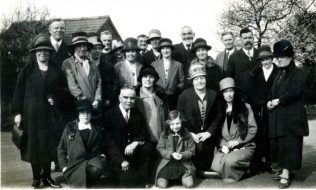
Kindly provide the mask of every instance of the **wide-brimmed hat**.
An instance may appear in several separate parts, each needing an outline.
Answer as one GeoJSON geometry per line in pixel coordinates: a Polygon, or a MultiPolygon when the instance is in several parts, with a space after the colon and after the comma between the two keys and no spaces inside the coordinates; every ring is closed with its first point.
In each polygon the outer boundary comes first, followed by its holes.
{"type": "Polygon", "coordinates": [[[220,91],[224,90],[228,88],[236,88],[234,79],[230,77],[227,77],[223,79],[219,82],[220,90],[220,91]]]}
{"type": "Polygon", "coordinates": [[[204,66],[200,64],[196,63],[197,64],[191,64],[190,68],[189,69],[189,78],[188,78],[189,80],[193,79],[198,76],[207,76],[206,71],[206,70],[205,66],[204,66]]]}
{"type": "Polygon", "coordinates": [[[272,58],[273,56],[273,54],[270,47],[267,45],[261,45],[263,46],[259,47],[258,52],[259,50],[259,56],[255,59],[258,60],[259,60],[270,57],[272,58]]]}
{"type": "Polygon", "coordinates": [[[212,47],[208,45],[207,44],[206,40],[202,38],[197,38],[194,43],[193,46],[193,48],[191,50],[194,54],[198,48],[203,48],[207,50],[207,51],[211,50],[212,47]]]}
{"type": "Polygon", "coordinates": [[[150,41],[155,38],[161,39],[159,38],[161,38],[161,34],[160,30],[156,29],[153,29],[149,31],[149,33],[148,38],[146,42],[149,44],[150,44],[150,41]]]}
{"type": "Polygon", "coordinates": [[[148,66],[143,66],[140,70],[140,72],[137,80],[141,83],[142,77],[146,75],[151,75],[155,77],[155,83],[159,80],[159,76],[155,69],[150,65],[146,65],[148,66]]]}
{"type": "Polygon", "coordinates": [[[122,48],[122,52],[124,52],[128,50],[133,50],[140,51],[140,49],[137,45],[137,39],[136,39],[132,37],[128,37],[130,38],[126,38],[123,43],[124,45],[123,50],[122,48]]]}
{"type": "Polygon", "coordinates": [[[93,46],[96,45],[101,45],[102,49],[104,46],[100,38],[97,34],[98,33],[89,33],[88,36],[88,42],[90,42],[93,46]]]}
{"type": "Polygon", "coordinates": [[[294,48],[290,41],[286,40],[281,40],[277,42],[276,42],[273,47],[273,53],[274,57],[283,57],[281,56],[293,57],[294,55],[294,48]]]}
{"type": "Polygon", "coordinates": [[[108,53],[113,54],[116,50],[120,49],[123,49],[124,46],[122,41],[117,41],[113,40],[112,43],[112,48],[110,52],[108,53]]]}
{"type": "Polygon", "coordinates": [[[32,49],[28,50],[31,52],[38,50],[45,50],[54,51],[54,49],[52,45],[50,40],[50,36],[46,34],[40,34],[36,36],[33,40],[33,44],[32,49]]]}
{"type": "Polygon", "coordinates": [[[94,45],[88,41],[88,37],[86,32],[78,31],[80,32],[76,32],[72,33],[72,44],[69,46],[73,48],[75,47],[79,44],[86,44],[88,46],[88,50],[89,49],[94,45]]]}
{"type": "Polygon", "coordinates": [[[84,100],[79,100],[77,103],[76,111],[77,110],[79,112],[83,111],[87,111],[92,112],[93,110],[93,109],[92,105],[90,101],[86,99],[82,99],[84,100]]]}
{"type": "Polygon", "coordinates": [[[173,50],[174,50],[174,46],[172,45],[172,41],[168,38],[161,38],[159,42],[159,45],[157,49],[158,51],[162,50],[160,49],[164,47],[169,47],[173,50]]]}

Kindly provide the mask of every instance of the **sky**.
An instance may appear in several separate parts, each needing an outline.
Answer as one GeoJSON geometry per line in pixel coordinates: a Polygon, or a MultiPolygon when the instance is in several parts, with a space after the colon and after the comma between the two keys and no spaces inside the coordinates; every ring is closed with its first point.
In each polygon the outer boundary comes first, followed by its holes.
{"type": "Polygon", "coordinates": [[[16,7],[26,7],[29,2],[39,8],[42,7],[47,7],[51,18],[72,18],[109,15],[116,28],[123,39],[130,37],[136,37],[142,33],[147,34],[152,29],[156,28],[160,30],[163,36],[172,39],[174,44],[181,42],[180,31],[182,26],[191,26],[195,33],[196,38],[200,37],[206,39],[209,45],[213,47],[210,53],[213,57],[220,51],[222,51],[224,47],[217,32],[221,32],[218,23],[221,14],[227,6],[227,0],[152,0],[27,0],[1,0],[0,13],[1,18],[3,15],[10,16],[16,7]]]}

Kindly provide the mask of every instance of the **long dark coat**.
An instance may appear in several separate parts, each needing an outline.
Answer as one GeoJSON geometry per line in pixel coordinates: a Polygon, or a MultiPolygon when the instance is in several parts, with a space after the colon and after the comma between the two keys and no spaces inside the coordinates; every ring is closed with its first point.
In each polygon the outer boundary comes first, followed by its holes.
{"type": "Polygon", "coordinates": [[[270,111],[269,118],[269,137],[285,137],[304,136],[308,136],[309,133],[307,117],[303,99],[305,82],[306,78],[302,70],[296,67],[293,60],[287,68],[280,70],[277,75],[272,88],[272,95],[270,100],[278,98],[280,102],[278,106],[274,109],[270,111]]]}
{"type": "MultiPolygon", "coordinates": [[[[104,142],[101,135],[98,130],[100,129],[92,123],[91,126],[90,136],[86,145],[84,143],[78,128],[78,121],[76,120],[67,124],[64,131],[60,142],[58,148],[58,158],[61,168],[67,167],[66,172],[65,170],[64,175],[71,187],[86,187],[86,168],[89,161],[90,160],[99,156],[104,152],[104,142]]],[[[101,162],[99,163],[93,163],[96,164],[104,166],[105,162],[99,159],[95,159],[94,162],[101,162]]]]}
{"type": "Polygon", "coordinates": [[[57,68],[61,69],[64,59],[65,60],[71,56],[70,52],[69,51],[68,47],[65,42],[64,40],[63,40],[57,52],[54,50],[51,54],[51,58],[53,62],[57,67],[57,68]]]}
{"type": "Polygon", "coordinates": [[[49,63],[46,77],[43,80],[36,59],[26,65],[18,76],[16,87],[13,100],[14,112],[22,114],[22,127],[24,131],[24,138],[22,139],[21,156],[22,160],[33,163],[46,163],[57,159],[57,150],[56,150],[63,128],[60,113],[59,111],[63,105],[63,98],[67,91],[68,93],[66,80],[60,69],[57,69],[51,62],[49,63]],[[54,106],[50,105],[48,101],[49,96],[54,99],[54,106]]]}

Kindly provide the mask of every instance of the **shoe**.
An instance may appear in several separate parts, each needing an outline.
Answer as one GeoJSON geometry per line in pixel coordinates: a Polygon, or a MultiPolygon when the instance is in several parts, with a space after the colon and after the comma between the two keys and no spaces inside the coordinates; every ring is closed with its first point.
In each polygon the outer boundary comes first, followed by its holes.
{"type": "Polygon", "coordinates": [[[45,177],[41,179],[43,180],[42,181],[45,186],[48,186],[52,188],[59,188],[63,187],[61,186],[54,181],[51,177],[45,177]]]}
{"type": "MultiPolygon", "coordinates": [[[[272,179],[276,181],[279,181],[283,178],[279,175],[282,175],[280,173],[276,173],[273,177],[272,179]]],[[[294,173],[290,173],[289,176],[289,177],[292,181],[295,177],[295,174],[294,173]]]]}
{"type": "Polygon", "coordinates": [[[284,189],[289,187],[292,181],[291,178],[285,178],[281,177],[279,184],[279,189],[284,189]],[[282,178],[284,181],[285,179],[285,183],[281,183],[282,178]]]}
{"type": "Polygon", "coordinates": [[[32,187],[36,189],[37,188],[40,186],[41,182],[40,180],[33,180],[32,187]]]}

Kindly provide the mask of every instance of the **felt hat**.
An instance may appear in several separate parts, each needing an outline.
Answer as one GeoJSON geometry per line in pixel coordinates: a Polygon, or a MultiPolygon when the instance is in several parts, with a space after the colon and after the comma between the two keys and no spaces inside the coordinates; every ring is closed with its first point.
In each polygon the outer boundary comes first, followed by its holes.
{"type": "Polygon", "coordinates": [[[189,69],[189,78],[188,78],[189,80],[193,79],[198,76],[207,76],[206,71],[206,70],[205,66],[204,66],[200,64],[192,64],[189,69]]]}
{"type": "Polygon", "coordinates": [[[258,60],[259,60],[270,57],[272,58],[273,56],[273,54],[270,47],[267,45],[261,45],[263,46],[259,47],[258,52],[259,50],[259,54],[257,58],[255,59],[258,60]]]}
{"type": "Polygon", "coordinates": [[[284,57],[282,56],[293,57],[294,55],[294,48],[290,41],[286,40],[281,40],[277,42],[276,42],[273,47],[273,53],[274,57],[284,57]]]}
{"type": "Polygon", "coordinates": [[[150,65],[146,66],[143,66],[140,70],[140,72],[138,78],[138,82],[140,82],[141,84],[142,77],[146,75],[151,75],[155,77],[155,83],[159,80],[159,76],[155,69],[150,65]]]}
{"type": "Polygon", "coordinates": [[[124,46],[122,50],[124,52],[128,50],[133,50],[140,51],[140,49],[137,45],[137,39],[136,39],[132,37],[129,37],[125,39],[123,43],[124,46]]]}
{"type": "Polygon", "coordinates": [[[149,44],[152,39],[156,38],[160,39],[161,38],[161,34],[160,30],[156,29],[153,29],[149,31],[148,40],[146,42],[149,44]]]}
{"type": "Polygon", "coordinates": [[[54,49],[52,45],[50,40],[50,36],[46,34],[40,34],[36,36],[33,40],[33,45],[32,49],[28,50],[31,52],[38,50],[45,50],[54,51],[54,49]]]}
{"type": "Polygon", "coordinates": [[[220,90],[221,91],[222,91],[228,88],[235,88],[236,86],[235,87],[235,82],[233,78],[229,77],[227,77],[223,79],[219,82],[220,90]]]}
{"type": "Polygon", "coordinates": [[[191,50],[194,54],[198,48],[203,48],[207,50],[207,51],[211,50],[212,47],[208,45],[207,44],[206,40],[202,38],[197,38],[194,43],[193,46],[193,48],[191,50]]]}
{"type": "Polygon", "coordinates": [[[159,42],[159,45],[157,49],[158,49],[158,51],[162,50],[160,49],[164,47],[169,47],[173,50],[174,50],[174,46],[172,45],[172,41],[168,38],[161,38],[159,42]]]}
{"type": "Polygon", "coordinates": [[[77,32],[72,33],[72,41],[70,47],[74,48],[75,47],[79,44],[86,44],[88,46],[88,50],[89,49],[94,45],[88,41],[88,37],[86,32],[79,31],[77,32]]]}
{"type": "Polygon", "coordinates": [[[91,102],[86,99],[82,99],[84,100],[80,100],[77,102],[77,106],[76,109],[78,112],[83,111],[87,111],[92,112],[93,110],[93,108],[91,102]]]}

